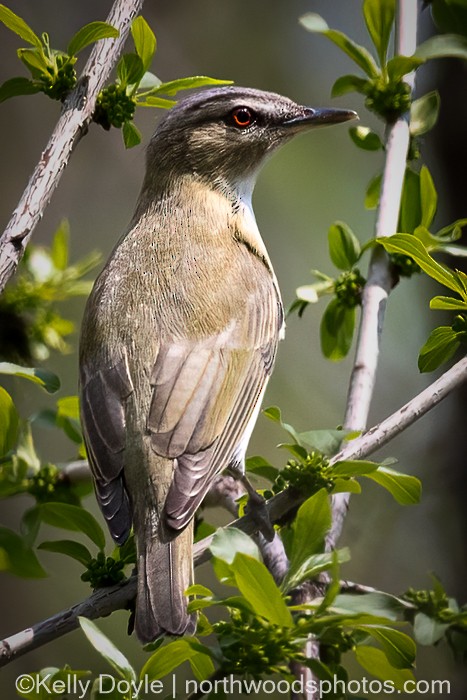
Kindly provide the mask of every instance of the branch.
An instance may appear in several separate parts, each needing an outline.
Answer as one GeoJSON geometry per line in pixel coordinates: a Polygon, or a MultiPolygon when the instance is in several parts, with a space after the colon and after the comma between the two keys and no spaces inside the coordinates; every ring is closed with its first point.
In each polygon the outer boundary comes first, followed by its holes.
{"type": "Polygon", "coordinates": [[[104,39],[95,44],[79,81],[75,88],[65,100],[60,118],[19,202],[0,240],[0,293],[14,273],[34,230],[59,182],[73,149],[85,133],[93,115],[97,96],[107,79],[122,50],[130,29],[132,20],[141,10],[144,0],[116,0],[106,21],[120,31],[119,37],[115,39],[104,39]]]}
{"type": "MultiPolygon", "coordinates": [[[[344,421],[344,428],[351,430],[361,431],[366,428],[371,401],[374,390],[387,299],[394,284],[388,255],[377,245],[372,252],[367,280],[362,297],[362,312],[355,358],[351,376],[344,421]]],[[[381,193],[376,224],[376,238],[392,235],[396,233],[410,137],[409,128],[409,115],[405,114],[387,127],[386,158],[383,174],[381,193]]],[[[395,54],[410,56],[415,52],[417,31],[417,0],[399,0],[396,21],[395,54]]],[[[338,494],[333,499],[333,525],[327,539],[328,547],[333,549],[341,533],[351,494],[338,494]]],[[[414,72],[404,78],[413,89],[415,77],[414,72]]]]}
{"type": "MultiPolygon", "coordinates": [[[[39,623],[0,642],[0,666],[6,665],[14,659],[71,631],[78,627],[78,615],[94,619],[108,615],[115,610],[128,608],[133,601],[136,591],[136,575],[121,584],[96,591],[87,599],[39,623]]],[[[369,455],[387,443],[434,407],[456,388],[467,380],[467,356],[447,371],[442,376],[400,409],[362,436],[351,441],[336,455],[329,461],[333,464],[341,460],[358,459],[369,455]]],[[[296,508],[306,499],[307,495],[288,489],[268,501],[266,505],[271,522],[276,522],[294,513],[296,508]]],[[[211,536],[194,545],[194,561],[196,567],[211,557],[208,550],[212,540],[211,536]]],[[[253,534],[257,526],[248,514],[232,523],[230,527],[236,527],[248,534],[253,534]]]]}

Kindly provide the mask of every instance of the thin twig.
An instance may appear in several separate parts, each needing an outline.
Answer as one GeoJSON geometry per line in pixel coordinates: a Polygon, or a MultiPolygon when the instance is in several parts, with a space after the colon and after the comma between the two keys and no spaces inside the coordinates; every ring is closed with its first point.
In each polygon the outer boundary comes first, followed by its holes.
{"type": "Polygon", "coordinates": [[[86,131],[94,111],[96,98],[106,81],[123,48],[133,19],[141,10],[144,0],[116,0],[106,21],[119,30],[119,37],[115,39],[104,39],[95,44],[76,87],[65,100],[60,118],[19,202],[0,240],[0,293],[14,273],[34,230],[59,182],[73,149],[86,131]]]}
{"type": "MultiPolygon", "coordinates": [[[[386,305],[388,297],[394,282],[388,257],[382,247],[378,246],[372,251],[367,280],[362,297],[362,312],[354,364],[351,376],[344,421],[344,428],[354,431],[363,431],[366,427],[375,384],[386,305]]],[[[376,238],[392,235],[397,232],[397,226],[410,137],[409,128],[409,115],[405,114],[387,127],[386,158],[383,174],[381,193],[376,224],[376,238]]],[[[396,21],[395,54],[410,56],[415,52],[417,32],[417,0],[399,0],[396,21]]],[[[333,499],[333,525],[327,539],[328,549],[334,548],[341,533],[351,494],[337,494],[333,499]]],[[[413,90],[415,74],[412,73],[404,78],[413,90]]]]}
{"type": "MultiPolygon", "coordinates": [[[[128,608],[134,598],[136,590],[136,577],[134,576],[120,585],[96,591],[87,599],[33,626],[0,642],[0,666],[4,666],[14,659],[71,631],[78,627],[78,615],[94,619],[108,615],[115,610],[128,608]]],[[[351,441],[336,455],[331,459],[331,463],[352,459],[359,459],[369,455],[387,443],[424,415],[467,379],[467,356],[457,363],[426,389],[400,409],[362,436],[351,441]]],[[[289,514],[294,513],[298,505],[306,498],[306,494],[288,489],[267,502],[266,506],[271,522],[281,521],[289,514]]],[[[213,537],[208,537],[195,545],[194,550],[195,567],[210,558],[208,550],[213,537]]],[[[250,516],[244,516],[230,525],[240,529],[248,534],[255,532],[256,525],[250,516]]]]}

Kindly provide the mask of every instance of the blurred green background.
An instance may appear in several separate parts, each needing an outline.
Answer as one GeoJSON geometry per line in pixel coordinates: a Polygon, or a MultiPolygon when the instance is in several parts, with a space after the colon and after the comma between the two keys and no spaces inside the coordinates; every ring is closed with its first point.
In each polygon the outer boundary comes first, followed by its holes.
{"type": "MultiPolygon", "coordinates": [[[[297,18],[306,11],[320,12],[330,24],[368,46],[359,0],[292,0],[288,2],[191,0],[147,1],[143,13],[158,37],[158,49],[152,69],[163,81],[195,74],[233,79],[236,84],[280,92],[311,106],[331,105],[330,89],[337,76],[353,71],[353,66],[327,39],[303,31],[297,18]]],[[[352,560],[342,570],[343,577],[397,593],[409,587],[430,587],[429,572],[435,571],[451,594],[465,599],[465,544],[461,536],[465,509],[462,496],[465,443],[461,433],[465,404],[460,393],[446,401],[383,451],[382,457],[397,456],[400,470],[422,477],[424,488],[422,504],[414,507],[398,507],[387,493],[366,482],[363,495],[353,497],[342,543],[351,546],[352,560]]],[[[363,209],[365,186],[382,165],[382,154],[360,151],[352,144],[345,125],[306,135],[287,146],[268,163],[260,177],[254,199],[257,220],[275,267],[286,306],[293,300],[295,287],[311,281],[310,268],[318,268],[331,275],[335,273],[327,255],[327,228],[336,219],[347,221],[362,242],[372,235],[374,213],[363,209]]],[[[144,145],[125,152],[119,131],[106,132],[92,124],[88,135],[80,143],[34,235],[34,242],[48,244],[62,217],[68,217],[71,227],[72,261],[97,247],[107,256],[129,221],[142,179],[144,164],[144,145]]],[[[303,319],[290,318],[264,405],[280,404],[285,420],[300,430],[334,427],[342,422],[352,357],[336,365],[320,356],[318,332],[324,302],[306,311],[303,319]]],[[[391,296],[385,325],[379,374],[369,423],[378,422],[421,390],[434,377],[420,376],[416,366],[418,351],[432,327],[441,323],[439,312],[429,312],[428,301],[434,291],[425,280],[402,281],[391,296]]],[[[465,67],[458,62],[439,61],[419,71],[418,95],[437,86],[446,93],[446,104],[452,106],[422,145],[423,156],[432,170],[442,199],[437,219],[439,227],[467,213],[459,210],[450,182],[465,157],[465,67]],[[462,83],[463,91],[449,91],[462,83]]],[[[41,94],[9,100],[0,108],[0,145],[2,178],[1,225],[5,226],[58,118],[59,105],[41,94]]],[[[3,638],[86,597],[89,591],[79,580],[80,567],[63,556],[45,553],[41,557],[51,577],[38,581],[18,580],[1,573],[0,633],[3,638]]],[[[65,49],[68,39],[85,23],[107,17],[111,1],[12,0],[7,4],[38,32],[48,31],[53,47],[65,49]]],[[[1,697],[14,697],[13,680],[18,674],[53,665],[109,671],[78,631],[12,663],[0,680],[1,697]]],[[[463,698],[460,673],[446,648],[421,650],[416,675],[422,679],[450,679],[452,698],[463,698]]],[[[249,454],[263,454],[279,467],[286,457],[274,447],[284,436],[262,416],[250,444],[249,454]]],[[[139,667],[145,656],[134,638],[126,635],[127,614],[120,612],[99,623],[139,667]]],[[[0,26],[1,47],[0,81],[25,73],[15,54],[21,40],[0,26]]],[[[64,357],[52,356],[46,365],[61,374],[61,396],[77,393],[77,358],[75,353],[64,357]]],[[[19,381],[11,385],[23,416],[54,401],[39,390],[19,381]]],[[[36,433],[41,457],[62,462],[73,457],[70,444],[53,433],[36,433]]],[[[2,503],[2,522],[15,529],[29,500],[25,497],[2,503]]],[[[354,95],[332,101],[333,105],[359,110],[362,124],[382,128],[354,95]]],[[[140,110],[135,119],[147,142],[160,115],[156,110],[140,110]]],[[[79,324],[84,302],[77,300],[64,309],[79,324]]],[[[425,38],[432,30],[429,10],[422,13],[420,35],[425,38]]],[[[208,567],[197,570],[197,580],[210,584],[208,567]]],[[[93,496],[86,503],[97,514],[93,496]]],[[[214,514],[221,523],[227,517],[214,514]]]]}

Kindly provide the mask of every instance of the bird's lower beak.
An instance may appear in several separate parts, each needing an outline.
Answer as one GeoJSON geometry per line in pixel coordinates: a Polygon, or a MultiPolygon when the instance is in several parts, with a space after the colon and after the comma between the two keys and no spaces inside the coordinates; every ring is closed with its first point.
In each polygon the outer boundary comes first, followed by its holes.
{"type": "Polygon", "coordinates": [[[283,126],[296,130],[314,127],[331,125],[355,119],[358,119],[358,114],[352,110],[337,109],[329,108],[315,109],[304,106],[302,114],[284,122],[283,126]]]}

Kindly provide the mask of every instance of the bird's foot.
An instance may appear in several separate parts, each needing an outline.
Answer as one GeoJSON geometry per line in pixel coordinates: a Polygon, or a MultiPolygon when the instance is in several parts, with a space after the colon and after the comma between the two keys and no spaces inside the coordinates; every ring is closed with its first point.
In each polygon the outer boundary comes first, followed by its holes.
{"type": "Polygon", "coordinates": [[[253,520],[258,530],[265,538],[269,543],[273,540],[275,533],[273,526],[272,526],[264,497],[256,491],[256,490],[242,471],[234,466],[229,466],[228,471],[235,479],[241,482],[248,495],[248,502],[245,511],[253,520]]]}

